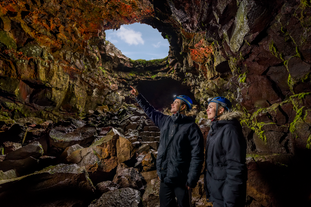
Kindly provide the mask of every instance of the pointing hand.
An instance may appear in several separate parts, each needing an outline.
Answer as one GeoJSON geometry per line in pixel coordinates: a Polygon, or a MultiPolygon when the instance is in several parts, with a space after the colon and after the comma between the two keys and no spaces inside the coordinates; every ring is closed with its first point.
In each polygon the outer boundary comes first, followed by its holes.
{"type": "Polygon", "coordinates": [[[138,91],[134,88],[135,87],[129,86],[133,89],[130,91],[131,93],[132,94],[135,96],[138,96],[139,95],[138,91]]]}

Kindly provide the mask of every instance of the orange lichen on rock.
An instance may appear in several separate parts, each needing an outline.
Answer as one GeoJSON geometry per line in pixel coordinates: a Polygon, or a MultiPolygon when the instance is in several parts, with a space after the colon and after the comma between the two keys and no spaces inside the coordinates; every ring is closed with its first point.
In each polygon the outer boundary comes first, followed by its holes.
{"type": "Polygon", "coordinates": [[[83,41],[87,40],[94,36],[97,36],[99,30],[114,29],[118,29],[123,24],[129,24],[139,22],[144,18],[153,16],[153,8],[150,3],[137,0],[114,0],[110,1],[96,0],[76,0],[52,1],[44,2],[40,1],[14,0],[7,0],[9,1],[0,2],[0,12],[1,16],[6,16],[12,21],[19,22],[22,26],[25,32],[37,41],[42,45],[52,48],[59,49],[65,44],[73,45],[77,48],[82,48],[83,41]]]}
{"type": "Polygon", "coordinates": [[[207,45],[203,39],[201,39],[196,45],[195,43],[194,49],[190,49],[190,52],[192,60],[198,63],[202,64],[206,63],[209,59],[211,55],[213,52],[213,47],[211,45],[207,45]]]}
{"type": "Polygon", "coordinates": [[[190,40],[191,39],[195,36],[195,35],[196,34],[187,32],[183,29],[181,29],[181,32],[185,38],[190,40]]]}

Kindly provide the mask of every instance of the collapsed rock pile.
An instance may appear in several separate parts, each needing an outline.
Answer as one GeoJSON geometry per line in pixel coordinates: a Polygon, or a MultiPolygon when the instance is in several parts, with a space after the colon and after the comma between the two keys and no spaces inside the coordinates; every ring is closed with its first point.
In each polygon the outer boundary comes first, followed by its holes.
{"type": "Polygon", "coordinates": [[[70,119],[54,123],[52,121],[44,122],[40,120],[22,119],[13,124],[2,123],[0,135],[2,153],[0,161],[0,202],[6,206],[103,206],[119,205],[124,206],[140,206],[143,202],[148,203],[150,197],[156,197],[155,202],[158,202],[158,181],[155,169],[156,154],[159,138],[159,130],[146,116],[142,111],[134,107],[112,114],[95,112],[82,120],[70,119]],[[147,188],[155,188],[154,191],[145,192],[147,188]]]}

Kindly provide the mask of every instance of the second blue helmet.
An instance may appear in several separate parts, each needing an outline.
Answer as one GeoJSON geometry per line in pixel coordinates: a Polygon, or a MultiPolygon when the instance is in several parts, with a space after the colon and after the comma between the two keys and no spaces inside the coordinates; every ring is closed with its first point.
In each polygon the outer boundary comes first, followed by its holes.
{"type": "Polygon", "coordinates": [[[219,97],[215,97],[210,100],[208,100],[208,103],[213,102],[217,103],[224,107],[227,111],[230,111],[232,106],[231,102],[226,98],[225,97],[217,96],[219,97]]]}

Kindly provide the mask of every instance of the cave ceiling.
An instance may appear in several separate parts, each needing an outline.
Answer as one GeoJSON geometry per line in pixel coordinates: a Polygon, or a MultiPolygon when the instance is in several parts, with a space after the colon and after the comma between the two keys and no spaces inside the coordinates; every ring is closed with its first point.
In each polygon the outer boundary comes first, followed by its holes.
{"type": "MultiPolygon", "coordinates": [[[[158,85],[165,84],[164,88],[180,86],[186,90],[180,92],[189,93],[202,112],[199,118],[203,116],[207,98],[220,95],[229,98],[237,109],[245,111],[246,125],[255,124],[255,131],[260,133],[262,128],[256,117],[260,115],[266,117],[265,124],[269,120],[278,126],[279,113],[286,117],[285,121],[280,121],[289,127],[296,120],[305,121],[303,117],[309,115],[311,47],[310,34],[311,19],[310,2],[305,0],[298,1],[210,0],[195,0],[191,1],[175,0],[115,0],[111,1],[85,0],[8,0],[0,2],[0,84],[2,115],[3,120],[13,120],[18,118],[35,116],[45,119],[57,120],[65,116],[84,115],[99,108],[104,108],[111,111],[118,111],[127,104],[135,103],[129,92],[131,85],[147,92],[148,86],[161,89],[152,96],[149,101],[156,104],[152,97],[170,97],[161,95],[163,88],[158,85]],[[158,60],[147,61],[143,60],[134,61],[125,56],[111,43],[105,40],[105,30],[119,28],[124,24],[131,24],[136,22],[145,23],[157,29],[170,43],[169,57],[158,60]],[[177,81],[176,85],[168,80],[177,81]],[[303,105],[303,113],[299,111],[303,105]]],[[[159,101],[168,105],[169,101],[159,101]]],[[[164,105],[159,105],[159,109],[163,109],[164,105]]]]}

